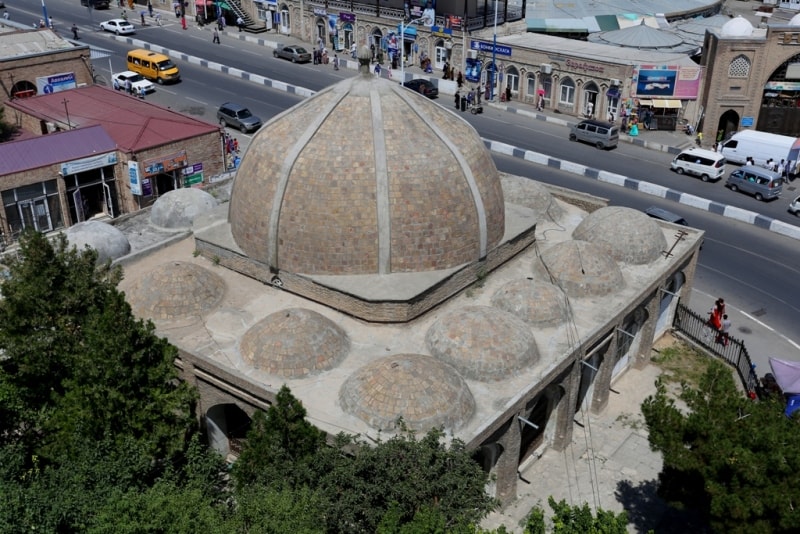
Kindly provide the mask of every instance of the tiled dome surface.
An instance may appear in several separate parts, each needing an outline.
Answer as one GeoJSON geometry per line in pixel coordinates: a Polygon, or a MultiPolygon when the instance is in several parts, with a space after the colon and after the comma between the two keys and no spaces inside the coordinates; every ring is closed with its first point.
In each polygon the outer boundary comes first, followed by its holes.
{"type": "Polygon", "coordinates": [[[392,430],[396,428],[398,418],[402,417],[406,425],[413,430],[424,431],[441,426],[451,430],[456,430],[469,420],[475,409],[475,401],[467,385],[453,368],[429,356],[417,354],[399,354],[379,358],[364,366],[348,378],[340,389],[339,400],[343,409],[378,430],[392,430]]]}
{"type": "Polygon", "coordinates": [[[595,243],[602,243],[608,246],[614,259],[618,261],[639,265],[649,263],[661,257],[661,252],[667,249],[667,242],[659,225],[651,218],[641,211],[630,208],[617,206],[609,206],[596,210],[585,217],[572,233],[572,238],[595,243]]]}
{"type": "Polygon", "coordinates": [[[611,256],[607,247],[579,240],[571,240],[556,244],[542,251],[540,261],[536,261],[533,268],[542,280],[549,280],[554,279],[554,283],[564,290],[571,297],[586,297],[607,295],[624,287],[625,283],[618,265],[611,256]]]}
{"type": "Polygon", "coordinates": [[[186,262],[175,261],[160,265],[137,280],[127,293],[128,300],[136,315],[156,320],[171,320],[206,313],[216,307],[225,294],[225,283],[220,276],[198,265],[186,262]]]}
{"type": "Polygon", "coordinates": [[[229,218],[234,239],[249,257],[277,269],[306,274],[379,274],[438,270],[477,260],[500,241],[505,231],[503,193],[495,164],[476,131],[460,117],[393,82],[360,74],[326,89],[271,120],[256,134],[238,170],[230,203],[229,218]]]}
{"type": "Polygon", "coordinates": [[[537,221],[542,221],[546,220],[557,221],[564,215],[564,211],[543,184],[530,180],[523,181],[504,178],[501,180],[505,197],[513,199],[513,203],[521,205],[533,210],[536,214],[537,221]]]}
{"type": "Polygon", "coordinates": [[[557,287],[542,280],[533,278],[516,280],[506,283],[496,291],[491,300],[492,305],[513,315],[534,326],[553,326],[567,321],[568,312],[565,294],[557,287]]]}
{"type": "Polygon", "coordinates": [[[441,317],[431,326],[426,334],[426,344],[432,355],[454,367],[466,378],[482,381],[503,380],[522,368],[536,365],[539,355],[534,336],[529,325],[509,313],[499,309],[487,306],[469,306],[450,313],[441,317]]]}
{"type": "Polygon", "coordinates": [[[273,313],[252,326],[244,335],[241,341],[240,350],[244,360],[255,367],[268,373],[290,378],[299,378],[314,372],[330,369],[340,362],[348,353],[351,344],[346,333],[328,318],[314,311],[300,308],[290,308],[273,313]]]}

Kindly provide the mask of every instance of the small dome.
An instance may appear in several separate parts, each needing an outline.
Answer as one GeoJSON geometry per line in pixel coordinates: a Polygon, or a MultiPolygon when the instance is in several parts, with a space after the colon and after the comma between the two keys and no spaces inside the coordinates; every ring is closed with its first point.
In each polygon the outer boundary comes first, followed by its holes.
{"type": "Polygon", "coordinates": [[[605,247],[593,243],[577,240],[571,240],[556,244],[544,250],[540,256],[540,261],[534,262],[534,271],[544,280],[552,280],[571,297],[577,298],[607,295],[624,287],[625,283],[619,267],[605,247]]]}
{"type": "Polygon", "coordinates": [[[503,380],[520,370],[534,365],[538,362],[539,356],[534,336],[529,325],[508,312],[488,306],[468,306],[450,313],[438,319],[429,329],[426,335],[426,345],[433,356],[453,366],[466,378],[482,381],[503,380]]]}
{"type": "Polygon", "coordinates": [[[65,233],[69,244],[81,250],[88,246],[97,251],[99,264],[125,256],[131,251],[131,246],[125,234],[114,226],[100,221],[84,221],[76,224],[68,228],[65,233]]]}
{"type": "Polygon", "coordinates": [[[350,345],[349,337],[341,328],[326,317],[314,311],[300,308],[292,308],[276,312],[259,321],[244,334],[240,347],[243,359],[257,369],[288,378],[299,378],[314,372],[327,370],[335,366],[347,355],[350,345]]]}
{"type": "Polygon", "coordinates": [[[720,31],[721,37],[750,37],[755,29],[750,22],[740,15],[739,15],[723,25],[720,31]]]}
{"type": "Polygon", "coordinates": [[[325,89],[269,121],[254,136],[238,170],[231,197],[229,215],[232,237],[248,257],[274,269],[311,275],[387,274],[441,270],[480,260],[501,241],[505,231],[505,210],[502,189],[495,163],[477,132],[463,118],[393,82],[362,73],[325,89]]]}
{"type": "Polygon", "coordinates": [[[136,315],[156,320],[169,320],[203,314],[215,308],[224,296],[225,284],[221,277],[196,264],[177,261],[161,264],[137,280],[127,293],[128,300],[136,315]]]}
{"type": "Polygon", "coordinates": [[[508,175],[502,174],[501,180],[504,196],[508,202],[526,207],[534,211],[536,215],[536,220],[541,221],[545,220],[556,221],[562,217],[564,212],[560,205],[558,204],[548,190],[542,183],[531,180],[510,179],[508,175]]]}
{"type": "Polygon", "coordinates": [[[557,287],[547,282],[536,279],[521,279],[508,282],[498,289],[491,299],[492,305],[513,315],[532,325],[542,327],[553,326],[567,321],[567,308],[566,295],[557,287]]]}
{"type": "Polygon", "coordinates": [[[218,205],[217,200],[207,192],[197,188],[183,188],[170,191],[158,198],[151,208],[150,220],[153,225],[170,229],[179,229],[190,228],[195,218],[201,214],[209,211],[218,205]]]}
{"type": "Polygon", "coordinates": [[[475,409],[475,401],[467,385],[453,368],[427,355],[413,354],[400,354],[378,358],[358,370],[345,381],[340,390],[339,400],[343,409],[378,430],[393,430],[397,428],[397,421],[400,416],[410,429],[423,432],[441,426],[451,430],[457,430],[469,420],[475,409]]]}
{"type": "Polygon", "coordinates": [[[642,212],[631,208],[616,206],[609,206],[597,210],[585,217],[572,233],[573,239],[596,243],[602,243],[608,246],[614,259],[618,261],[639,265],[649,263],[661,257],[661,252],[667,249],[667,242],[661,229],[655,221],[642,212]]]}
{"type": "Polygon", "coordinates": [[[800,12],[792,17],[788,23],[789,26],[800,26],[800,12]]]}

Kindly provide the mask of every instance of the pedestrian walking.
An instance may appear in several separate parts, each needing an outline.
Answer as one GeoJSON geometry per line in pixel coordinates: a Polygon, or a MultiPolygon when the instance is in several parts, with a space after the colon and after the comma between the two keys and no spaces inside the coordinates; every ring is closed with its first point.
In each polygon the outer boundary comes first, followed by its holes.
{"type": "Polygon", "coordinates": [[[334,54],[333,64],[334,70],[339,70],[339,62],[338,55],[336,54],[334,54]]]}
{"type": "Polygon", "coordinates": [[[78,29],[78,28],[74,22],[70,30],[72,31],[74,40],[79,40],[78,29]]]}
{"type": "Polygon", "coordinates": [[[721,327],[717,338],[717,342],[727,346],[729,342],[729,331],[731,326],[731,322],[728,318],[727,314],[722,315],[721,327]]]}
{"type": "Polygon", "coordinates": [[[236,18],[236,24],[240,33],[241,31],[242,33],[245,23],[244,19],[240,16],[236,18]]]}
{"type": "Polygon", "coordinates": [[[696,139],[696,143],[698,147],[702,146],[703,139],[703,135],[702,131],[699,131],[697,134],[696,139]]]}
{"type": "Polygon", "coordinates": [[[145,22],[145,17],[146,13],[143,9],[140,13],[141,23],[143,27],[146,23],[145,22]]]}
{"type": "Polygon", "coordinates": [[[5,20],[9,20],[9,14],[6,10],[3,14],[3,19],[5,20]]]}
{"type": "Polygon", "coordinates": [[[141,86],[138,92],[138,97],[143,100],[145,99],[145,88],[141,86]]]}
{"type": "Polygon", "coordinates": [[[154,14],[153,7],[151,1],[148,0],[147,5],[148,10],[149,14],[150,17],[153,18],[153,12],[154,14]]]}
{"type": "Polygon", "coordinates": [[[51,16],[49,17],[48,18],[48,27],[49,29],[54,30],[54,22],[52,16],[51,16]]]}
{"type": "Polygon", "coordinates": [[[588,102],[586,106],[586,114],[587,118],[591,118],[593,117],[594,105],[592,102],[588,102]]]}
{"type": "Polygon", "coordinates": [[[374,72],[377,78],[381,76],[381,67],[380,63],[376,63],[374,68],[374,72]]]}
{"type": "Polygon", "coordinates": [[[784,159],[781,159],[780,163],[777,166],[777,172],[779,175],[783,177],[786,171],[786,164],[784,159]]]}
{"type": "Polygon", "coordinates": [[[357,46],[355,42],[353,42],[350,49],[352,59],[356,59],[357,57],[357,46]]]}
{"type": "Polygon", "coordinates": [[[156,13],[155,18],[155,20],[158,26],[160,27],[162,24],[162,18],[161,13],[156,13]]]}
{"type": "Polygon", "coordinates": [[[220,44],[220,36],[218,28],[215,27],[213,30],[213,36],[212,43],[219,44],[220,44]]]}
{"type": "Polygon", "coordinates": [[[511,89],[509,85],[507,85],[505,91],[505,98],[506,102],[509,102],[511,100],[512,92],[511,94],[511,89]]]}

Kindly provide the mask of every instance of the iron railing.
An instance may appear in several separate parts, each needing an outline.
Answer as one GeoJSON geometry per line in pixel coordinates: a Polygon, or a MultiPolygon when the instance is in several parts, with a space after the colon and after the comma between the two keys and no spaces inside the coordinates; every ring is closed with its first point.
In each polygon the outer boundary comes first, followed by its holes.
{"type": "Polygon", "coordinates": [[[680,332],[694,344],[699,347],[705,352],[713,355],[735,368],[746,393],[760,394],[759,381],[750,357],[743,341],[732,336],[728,336],[728,344],[719,342],[718,333],[708,323],[708,317],[699,314],[678,302],[673,322],[673,327],[680,332]]]}

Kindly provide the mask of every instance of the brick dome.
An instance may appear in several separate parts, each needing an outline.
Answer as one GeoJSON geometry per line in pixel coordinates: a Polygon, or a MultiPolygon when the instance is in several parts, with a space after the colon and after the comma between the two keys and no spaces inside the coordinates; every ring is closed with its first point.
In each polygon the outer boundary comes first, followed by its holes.
{"type": "Polygon", "coordinates": [[[608,206],[597,210],[585,217],[572,233],[574,239],[600,244],[607,246],[613,258],[617,261],[638,265],[649,263],[662,257],[662,251],[667,250],[667,242],[659,225],[651,218],[641,211],[626,207],[618,206],[608,206]]]}
{"type": "Polygon", "coordinates": [[[272,269],[313,275],[382,274],[442,270],[480,259],[501,241],[506,227],[503,194],[498,171],[476,131],[460,117],[402,86],[363,73],[320,92],[272,119],[256,135],[243,158],[234,183],[229,212],[232,235],[244,253],[272,269]]]}

